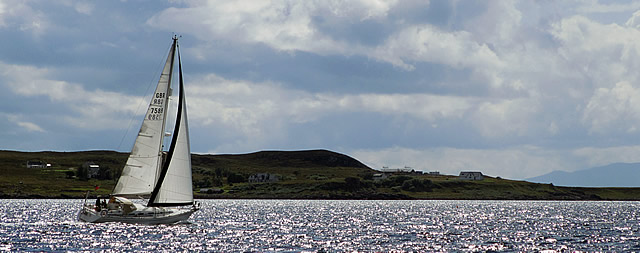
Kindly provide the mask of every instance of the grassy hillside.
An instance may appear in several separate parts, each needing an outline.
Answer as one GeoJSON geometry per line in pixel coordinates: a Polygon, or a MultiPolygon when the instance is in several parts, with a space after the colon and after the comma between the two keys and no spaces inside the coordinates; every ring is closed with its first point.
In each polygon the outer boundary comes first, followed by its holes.
{"type": "Polygon", "coordinates": [[[96,185],[101,187],[97,192],[99,194],[108,194],[115,184],[115,180],[80,180],[71,178],[67,178],[66,172],[75,170],[85,162],[92,161],[97,163],[104,167],[111,168],[121,168],[128,154],[126,154],[109,151],[61,152],[30,152],[0,151],[0,197],[46,197],[57,198],[80,197],[88,190],[94,190],[96,185]],[[35,161],[42,161],[46,163],[50,163],[53,167],[40,169],[41,168],[26,169],[26,163],[28,160],[35,161]]]}
{"type": "MultiPolygon", "coordinates": [[[[374,171],[358,161],[348,156],[325,150],[311,150],[307,151],[265,151],[248,154],[234,155],[192,155],[194,190],[197,198],[283,198],[306,199],[518,199],[541,200],[640,200],[640,188],[596,188],[558,187],[548,184],[540,184],[487,177],[481,181],[462,181],[453,176],[414,175],[416,174],[397,175],[381,180],[373,180],[374,171]],[[257,173],[268,173],[279,178],[278,182],[248,183],[249,177],[257,173]],[[215,189],[216,193],[204,194],[199,192],[200,188],[215,189]]],[[[92,196],[98,194],[105,195],[111,193],[128,154],[111,151],[59,152],[28,152],[0,151],[0,198],[81,198],[89,190],[92,196]],[[114,179],[82,179],[75,176],[79,167],[86,161],[95,162],[103,168],[110,168],[109,173],[114,179]],[[51,168],[25,168],[28,160],[45,162],[51,164],[51,168]],[[99,189],[94,191],[96,185],[99,189]]]]}

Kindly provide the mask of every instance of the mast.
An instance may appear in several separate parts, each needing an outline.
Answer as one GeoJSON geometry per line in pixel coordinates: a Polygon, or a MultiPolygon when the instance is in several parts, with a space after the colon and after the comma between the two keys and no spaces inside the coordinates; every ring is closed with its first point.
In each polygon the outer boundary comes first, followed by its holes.
{"type": "Polygon", "coordinates": [[[168,112],[169,99],[171,88],[173,74],[174,68],[175,52],[177,51],[177,39],[178,41],[177,35],[174,35],[172,39],[173,41],[170,52],[170,69],[169,69],[166,93],[166,100],[164,104],[164,114],[162,121],[161,140],[159,144],[158,153],[158,163],[155,175],[156,186],[161,173],[161,168],[163,165],[163,150],[164,136],[166,125],[166,116],[168,112]]]}

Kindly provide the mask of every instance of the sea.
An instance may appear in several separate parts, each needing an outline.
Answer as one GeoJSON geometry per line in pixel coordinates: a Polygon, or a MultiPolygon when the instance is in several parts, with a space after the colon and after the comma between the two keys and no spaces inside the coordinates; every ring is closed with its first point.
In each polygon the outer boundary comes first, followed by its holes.
{"type": "Polygon", "coordinates": [[[607,252],[640,251],[640,202],[568,201],[484,201],[410,200],[198,200],[203,208],[184,223],[169,225],[137,225],[117,223],[91,224],[78,221],[76,217],[83,200],[21,199],[0,199],[0,251],[23,252],[57,252],[80,251],[113,252],[485,252],[548,252],[603,251],[607,252]]]}

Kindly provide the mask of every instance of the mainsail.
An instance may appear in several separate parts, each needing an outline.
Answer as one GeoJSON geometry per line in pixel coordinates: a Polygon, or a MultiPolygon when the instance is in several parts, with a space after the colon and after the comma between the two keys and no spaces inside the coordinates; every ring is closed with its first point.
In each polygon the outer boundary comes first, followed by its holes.
{"type": "Polygon", "coordinates": [[[160,167],[162,164],[162,145],[166,119],[166,115],[169,102],[169,95],[174,63],[174,55],[177,48],[177,39],[174,39],[162,73],[156,89],[151,100],[140,130],[137,137],[132,150],[114,190],[112,195],[123,196],[138,196],[151,194],[160,176],[160,167]]]}

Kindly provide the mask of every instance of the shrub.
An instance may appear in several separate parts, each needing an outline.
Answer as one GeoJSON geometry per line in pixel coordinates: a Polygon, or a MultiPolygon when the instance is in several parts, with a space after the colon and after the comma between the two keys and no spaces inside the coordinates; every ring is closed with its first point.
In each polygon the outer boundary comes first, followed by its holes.
{"type": "Polygon", "coordinates": [[[360,178],[354,177],[349,177],[345,178],[346,189],[353,190],[361,188],[361,183],[360,178]]]}
{"type": "Polygon", "coordinates": [[[219,177],[212,177],[212,180],[211,181],[213,186],[217,186],[219,187],[223,185],[223,182],[221,178],[219,177]]]}
{"type": "Polygon", "coordinates": [[[199,180],[194,180],[193,184],[194,188],[204,188],[212,186],[210,180],[206,178],[203,178],[199,180]]]}
{"type": "Polygon", "coordinates": [[[418,192],[427,191],[431,191],[431,190],[434,186],[432,182],[430,180],[426,179],[421,179],[415,178],[417,179],[413,179],[405,181],[404,181],[401,188],[406,191],[418,192]]]}
{"type": "Polygon", "coordinates": [[[393,176],[377,183],[379,185],[377,186],[385,187],[389,187],[389,188],[397,186],[402,186],[404,182],[412,179],[412,177],[404,175],[399,175],[401,176],[393,176]]]}
{"type": "Polygon", "coordinates": [[[396,185],[402,185],[404,182],[412,179],[412,177],[404,175],[399,175],[401,176],[395,176],[390,178],[395,182],[396,185]]]}
{"type": "Polygon", "coordinates": [[[371,180],[373,179],[373,175],[375,174],[372,173],[363,173],[358,175],[363,179],[367,180],[371,180]]]}
{"type": "Polygon", "coordinates": [[[102,167],[100,167],[97,177],[97,179],[104,180],[109,180],[113,179],[112,175],[112,171],[110,167],[106,166],[102,167]]]}

